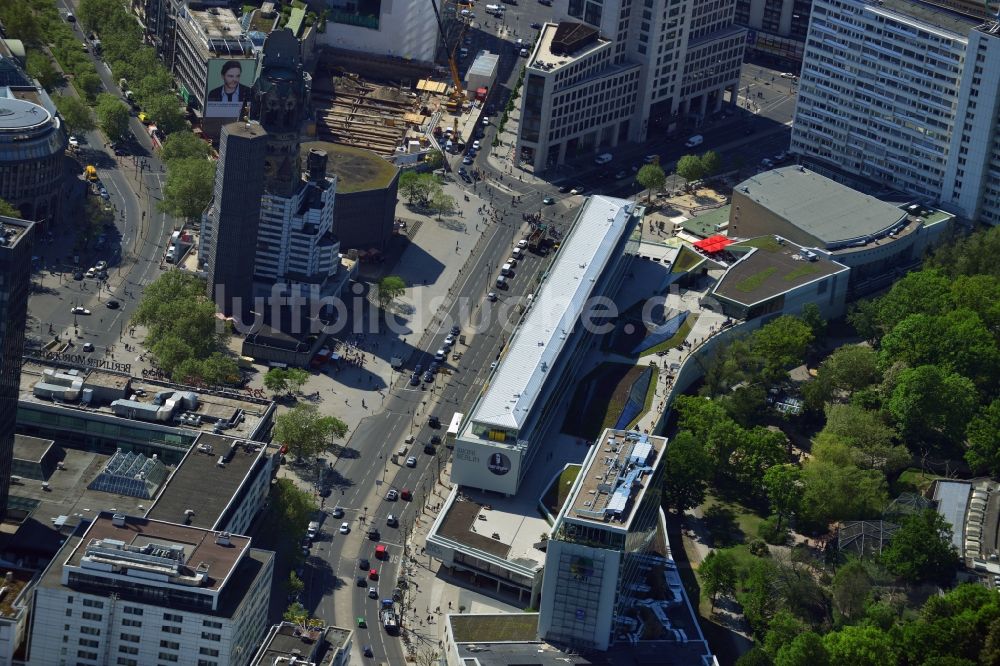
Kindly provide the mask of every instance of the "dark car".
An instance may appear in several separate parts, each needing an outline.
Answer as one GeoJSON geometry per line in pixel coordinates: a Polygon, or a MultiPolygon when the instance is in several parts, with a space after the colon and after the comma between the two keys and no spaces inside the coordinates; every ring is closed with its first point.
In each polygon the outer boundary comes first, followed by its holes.
{"type": "Polygon", "coordinates": [[[541,24],[537,22],[533,22],[530,26],[531,28],[536,30],[540,30],[542,26],[541,24]]]}
{"type": "Polygon", "coordinates": [[[437,445],[441,443],[441,438],[440,436],[435,434],[436,435],[432,435],[430,440],[432,445],[437,445]]]}
{"type": "Polygon", "coordinates": [[[561,193],[567,193],[572,189],[570,185],[564,185],[559,187],[558,192],[561,193]]]}
{"type": "Polygon", "coordinates": [[[356,585],[359,587],[365,587],[367,586],[367,582],[366,577],[362,576],[358,576],[356,579],[356,585]]]}
{"type": "Polygon", "coordinates": [[[441,365],[440,363],[435,361],[430,364],[428,370],[430,373],[435,374],[440,370],[441,365]]]}
{"type": "Polygon", "coordinates": [[[129,154],[126,148],[122,147],[115,147],[114,150],[114,154],[117,156],[125,156],[129,154]]]}
{"type": "Polygon", "coordinates": [[[117,309],[120,307],[120,303],[116,300],[111,300],[107,301],[106,306],[107,308],[112,309],[117,309]]]}
{"type": "Polygon", "coordinates": [[[434,445],[429,443],[424,445],[424,453],[426,454],[433,455],[436,453],[436,449],[434,445]]]}
{"type": "Polygon", "coordinates": [[[366,644],[363,648],[363,653],[365,657],[373,657],[373,651],[371,646],[366,644]]]}
{"type": "Polygon", "coordinates": [[[368,530],[368,539],[376,541],[380,539],[380,533],[377,529],[373,528],[368,530]]]}
{"type": "Polygon", "coordinates": [[[358,560],[359,569],[366,570],[370,569],[370,561],[366,558],[362,558],[358,560]]]}
{"type": "Polygon", "coordinates": [[[430,383],[434,381],[434,373],[429,370],[423,374],[422,379],[424,383],[430,383]]]}
{"type": "Polygon", "coordinates": [[[73,274],[73,279],[77,281],[80,281],[84,279],[84,273],[81,271],[75,271],[73,274]]]}
{"type": "Polygon", "coordinates": [[[456,336],[459,335],[460,331],[461,330],[459,326],[455,325],[451,327],[451,334],[456,336]]]}
{"type": "Polygon", "coordinates": [[[439,417],[433,415],[428,418],[428,425],[432,428],[441,428],[441,423],[439,417]]]}
{"type": "Polygon", "coordinates": [[[413,373],[410,378],[409,383],[412,386],[418,386],[420,383],[420,377],[417,373],[413,373]]]}

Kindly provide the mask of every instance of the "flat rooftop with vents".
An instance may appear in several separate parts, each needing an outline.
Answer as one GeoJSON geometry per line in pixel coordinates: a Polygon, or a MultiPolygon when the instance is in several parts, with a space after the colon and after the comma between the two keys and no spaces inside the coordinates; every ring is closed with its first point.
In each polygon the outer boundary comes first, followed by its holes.
{"type": "Polygon", "coordinates": [[[243,490],[255,481],[260,468],[268,464],[269,449],[263,443],[203,432],[170,477],[166,486],[146,515],[150,519],[179,523],[206,529],[218,529],[222,520],[228,517],[230,507],[239,503],[243,490]]]}
{"type": "Polygon", "coordinates": [[[632,520],[634,508],[640,505],[655,470],[666,450],[668,439],[633,431],[620,431],[607,429],[597,443],[598,450],[581,471],[566,504],[565,517],[574,521],[607,525],[627,530],[632,520]]]}

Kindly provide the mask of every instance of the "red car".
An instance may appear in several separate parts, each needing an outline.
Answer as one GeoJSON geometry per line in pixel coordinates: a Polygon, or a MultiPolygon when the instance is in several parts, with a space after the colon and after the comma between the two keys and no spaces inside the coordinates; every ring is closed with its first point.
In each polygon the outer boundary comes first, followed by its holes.
{"type": "Polygon", "coordinates": [[[412,494],[410,490],[404,487],[400,494],[401,500],[408,501],[412,500],[412,494]]]}
{"type": "Polygon", "coordinates": [[[375,547],[375,557],[378,559],[387,559],[388,555],[387,550],[385,545],[380,544],[375,547]]]}
{"type": "Polygon", "coordinates": [[[372,568],[369,572],[369,579],[372,580],[378,580],[379,577],[378,570],[374,568],[372,568]]]}

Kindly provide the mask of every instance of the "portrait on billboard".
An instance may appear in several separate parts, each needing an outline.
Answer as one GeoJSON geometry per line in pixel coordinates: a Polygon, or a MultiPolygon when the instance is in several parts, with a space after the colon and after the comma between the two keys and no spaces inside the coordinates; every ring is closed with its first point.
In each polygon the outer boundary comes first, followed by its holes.
{"type": "Polygon", "coordinates": [[[207,81],[207,90],[205,98],[205,117],[218,117],[238,119],[244,106],[250,102],[251,88],[254,78],[256,64],[254,60],[243,59],[239,60],[226,60],[216,59],[209,62],[207,81]]]}

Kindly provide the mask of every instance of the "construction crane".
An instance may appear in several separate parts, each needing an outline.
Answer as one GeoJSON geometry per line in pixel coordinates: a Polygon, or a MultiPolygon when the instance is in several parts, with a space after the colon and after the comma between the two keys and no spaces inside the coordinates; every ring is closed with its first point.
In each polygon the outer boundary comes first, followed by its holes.
{"type": "Polygon", "coordinates": [[[440,34],[446,50],[448,61],[453,83],[453,88],[446,106],[448,110],[454,113],[460,113],[465,100],[465,96],[455,57],[455,51],[458,45],[452,46],[449,44],[442,20],[439,11],[436,0],[430,0],[432,5],[439,28],[440,34]]]}

